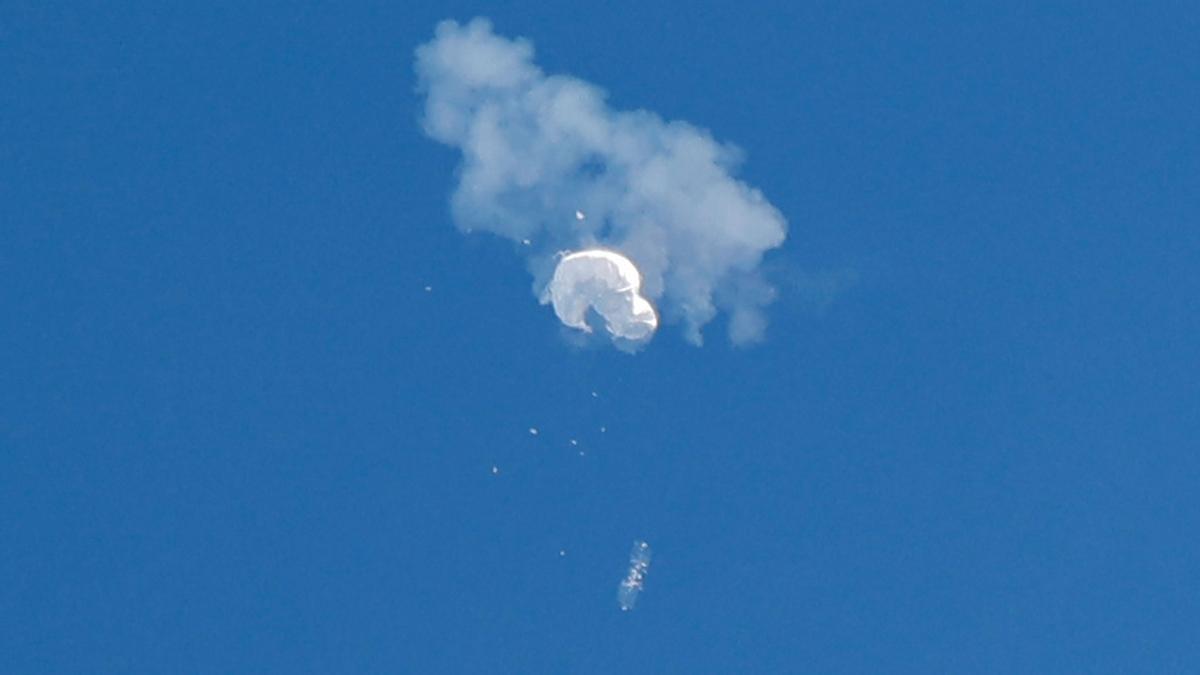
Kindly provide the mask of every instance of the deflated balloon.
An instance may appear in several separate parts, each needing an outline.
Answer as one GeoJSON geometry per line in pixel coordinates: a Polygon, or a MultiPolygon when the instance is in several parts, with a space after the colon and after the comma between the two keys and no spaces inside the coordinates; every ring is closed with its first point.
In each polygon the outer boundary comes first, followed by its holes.
{"type": "Polygon", "coordinates": [[[551,302],[557,316],[567,326],[591,333],[593,328],[587,324],[587,314],[590,308],[605,320],[605,329],[614,337],[637,341],[650,337],[657,328],[658,318],[650,302],[640,295],[641,276],[636,266],[624,255],[605,249],[590,249],[569,254],[560,260],[542,299],[543,303],[551,302]]]}

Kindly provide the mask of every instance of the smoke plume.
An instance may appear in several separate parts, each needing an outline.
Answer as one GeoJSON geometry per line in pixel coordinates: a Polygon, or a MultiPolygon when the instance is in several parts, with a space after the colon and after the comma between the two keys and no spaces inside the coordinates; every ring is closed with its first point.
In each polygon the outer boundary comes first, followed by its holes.
{"type": "Polygon", "coordinates": [[[608,108],[602,89],[570,76],[546,75],[533,62],[533,47],[528,41],[497,36],[488,20],[478,18],[464,25],[448,20],[438,24],[434,39],[416,49],[416,68],[425,102],[423,125],[428,136],[463,152],[458,184],[451,200],[452,217],[462,231],[490,231],[526,245],[537,297],[545,297],[558,252],[597,248],[615,251],[632,261],[642,276],[642,294],[656,304],[665,323],[681,323],[690,342],[701,344],[701,328],[721,310],[729,313],[729,336],[736,344],[760,340],[766,324],[762,309],[773,300],[774,291],[758,272],[763,253],[783,243],[787,226],[781,214],[755,189],[731,177],[741,155],[735,147],[715,142],[708,132],[684,122],[667,122],[649,111],[619,111],[608,108]]]}

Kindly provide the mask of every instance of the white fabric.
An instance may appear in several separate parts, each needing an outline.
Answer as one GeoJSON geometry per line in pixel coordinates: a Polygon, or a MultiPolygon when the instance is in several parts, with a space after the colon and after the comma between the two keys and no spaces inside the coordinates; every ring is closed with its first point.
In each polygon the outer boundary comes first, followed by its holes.
{"type": "Polygon", "coordinates": [[[640,295],[641,275],[636,266],[626,257],[613,251],[602,249],[590,249],[569,254],[561,259],[543,298],[543,302],[551,302],[558,317],[565,325],[590,333],[592,329],[587,322],[587,313],[590,308],[595,310],[605,321],[607,331],[613,336],[630,340],[641,340],[650,337],[658,327],[658,318],[650,302],[640,295]]]}

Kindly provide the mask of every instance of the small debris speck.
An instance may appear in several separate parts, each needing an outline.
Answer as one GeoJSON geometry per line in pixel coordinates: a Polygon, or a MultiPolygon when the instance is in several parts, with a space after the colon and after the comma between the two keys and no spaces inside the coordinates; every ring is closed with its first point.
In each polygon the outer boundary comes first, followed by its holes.
{"type": "Polygon", "coordinates": [[[600,430],[601,433],[605,433],[606,432],[606,428],[605,426],[601,426],[599,430],[600,430]]]}
{"type": "Polygon", "coordinates": [[[529,427],[529,432],[530,434],[535,436],[539,433],[538,429],[534,427],[529,427]]]}
{"type": "Polygon", "coordinates": [[[432,286],[427,285],[425,286],[424,287],[424,291],[427,292],[431,292],[432,290],[432,286]]]}

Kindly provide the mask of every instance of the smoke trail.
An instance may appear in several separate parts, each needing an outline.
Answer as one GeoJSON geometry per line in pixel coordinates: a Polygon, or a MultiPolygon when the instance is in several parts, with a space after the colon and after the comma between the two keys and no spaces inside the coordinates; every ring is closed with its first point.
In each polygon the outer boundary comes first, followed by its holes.
{"type": "Polygon", "coordinates": [[[649,111],[612,111],[599,88],[570,76],[547,76],[533,62],[533,45],[522,39],[510,40],[494,34],[488,20],[477,18],[464,26],[450,20],[438,24],[434,39],[416,49],[416,67],[425,101],[424,129],[430,137],[463,151],[460,180],[451,200],[452,214],[460,230],[489,231],[532,246],[528,247],[537,296],[544,295],[559,249],[602,248],[620,252],[640,269],[643,295],[656,302],[666,322],[682,322],[688,340],[701,344],[701,328],[721,310],[730,313],[729,335],[736,344],[760,339],[766,322],[761,309],[772,301],[775,293],[757,270],[764,252],[782,245],[787,225],[779,212],[756,190],[730,176],[740,157],[737,148],[716,143],[707,132],[683,122],[666,122],[649,111]]]}

